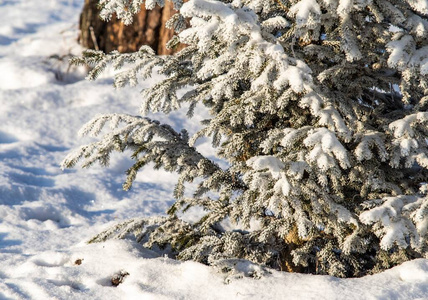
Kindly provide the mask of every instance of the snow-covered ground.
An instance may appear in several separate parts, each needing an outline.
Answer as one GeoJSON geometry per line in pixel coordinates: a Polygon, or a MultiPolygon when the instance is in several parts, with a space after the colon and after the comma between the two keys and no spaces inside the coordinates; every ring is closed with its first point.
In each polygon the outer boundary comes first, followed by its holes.
{"type": "MultiPolygon", "coordinates": [[[[273,272],[258,280],[250,278],[235,279],[226,285],[225,275],[217,273],[212,268],[193,262],[179,262],[163,257],[156,258],[156,254],[130,241],[109,241],[105,243],[87,245],[85,241],[108,226],[129,218],[162,214],[171,203],[175,175],[147,169],[139,175],[131,191],[125,193],[121,188],[125,171],[131,164],[131,160],[119,155],[114,156],[110,168],[94,167],[86,170],[76,169],[63,171],[58,167],[61,161],[70,150],[90,140],[76,138],[78,129],[96,114],[114,112],[136,114],[140,101],[138,89],[113,90],[111,77],[106,76],[93,83],[84,80],[84,69],[69,69],[67,64],[68,54],[79,54],[82,49],[77,44],[77,21],[84,0],[0,0],[0,132],[0,299],[428,299],[428,260],[416,260],[374,276],[344,280],[331,277],[273,272]],[[111,277],[121,271],[129,273],[118,287],[111,286],[111,277]]],[[[169,117],[159,116],[162,122],[168,122],[176,128],[186,127],[195,130],[197,122],[188,120],[179,112],[169,117]]],[[[209,151],[208,144],[201,144],[200,151],[209,151]]]]}

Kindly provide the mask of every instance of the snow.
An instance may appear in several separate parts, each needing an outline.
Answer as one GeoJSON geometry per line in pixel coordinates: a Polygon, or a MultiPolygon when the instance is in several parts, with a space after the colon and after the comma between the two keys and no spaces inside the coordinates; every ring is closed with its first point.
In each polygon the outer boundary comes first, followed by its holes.
{"type": "Polygon", "coordinates": [[[378,230],[381,234],[376,233],[381,240],[380,246],[381,244],[382,249],[389,250],[395,243],[405,248],[408,244],[407,239],[410,237],[411,244],[416,247],[422,247],[426,241],[420,238],[426,233],[427,219],[423,216],[423,212],[426,208],[427,204],[424,204],[423,198],[414,196],[399,195],[401,196],[387,197],[381,200],[384,202],[379,206],[371,209],[360,214],[359,219],[365,224],[371,224],[376,222],[380,223],[380,227],[378,230]],[[409,220],[413,219],[416,224],[416,226],[409,220]]]}
{"type": "Polygon", "coordinates": [[[246,161],[247,165],[252,167],[256,170],[258,170],[269,169],[270,173],[271,173],[273,178],[276,179],[280,178],[280,174],[282,169],[284,169],[284,165],[280,160],[273,156],[255,156],[246,161]]]}
{"type": "Polygon", "coordinates": [[[412,55],[415,51],[415,42],[412,37],[413,36],[408,35],[404,35],[401,39],[392,41],[387,44],[387,50],[391,53],[388,59],[388,65],[392,68],[396,67],[400,70],[405,69],[412,55]]]}
{"type": "Polygon", "coordinates": [[[342,168],[346,168],[350,167],[350,163],[348,159],[347,151],[343,146],[338,140],[334,133],[325,128],[318,128],[310,131],[307,138],[302,142],[308,147],[315,145],[315,146],[308,156],[310,161],[316,161],[319,168],[323,170],[326,170],[334,166],[334,160],[333,155],[337,159],[339,163],[342,168]]]}
{"type": "MultiPolygon", "coordinates": [[[[85,69],[67,68],[68,54],[79,54],[82,49],[76,43],[77,23],[83,0],[51,0],[42,2],[33,0],[2,0],[0,4],[0,103],[0,299],[428,299],[428,260],[422,259],[412,261],[380,274],[357,279],[339,279],[328,276],[317,276],[271,271],[259,280],[247,277],[237,279],[239,273],[226,285],[227,274],[218,273],[214,268],[193,262],[180,262],[163,257],[130,241],[114,240],[96,244],[85,244],[92,236],[110,226],[128,218],[163,214],[172,201],[172,192],[177,175],[145,168],[137,177],[132,189],[128,192],[121,191],[124,173],[132,161],[125,156],[115,155],[109,167],[105,169],[98,166],[82,170],[78,168],[62,171],[59,165],[66,155],[91,138],[79,139],[77,133],[82,125],[99,113],[136,113],[140,104],[139,88],[129,88],[117,91],[112,86],[111,73],[94,82],[84,81],[85,69]],[[129,273],[117,287],[112,286],[111,278],[122,271],[129,273]]],[[[197,122],[205,116],[197,116],[195,121],[187,120],[183,109],[166,117],[159,114],[155,117],[177,129],[184,127],[194,133],[198,127],[197,122]]],[[[343,159],[341,149],[335,149],[334,136],[324,141],[325,151],[343,159]]],[[[197,147],[206,153],[212,151],[207,140],[197,147]]]]}
{"type": "MultiPolygon", "coordinates": [[[[246,161],[247,166],[252,167],[256,171],[262,171],[266,169],[270,172],[261,172],[252,178],[250,184],[255,186],[261,189],[269,184],[264,175],[271,174],[272,178],[276,180],[274,187],[274,191],[278,193],[282,193],[283,195],[288,196],[292,188],[285,175],[283,171],[285,166],[279,159],[273,156],[255,156],[246,161]]],[[[248,181],[247,180],[246,176],[243,177],[244,181],[248,181]]]]}
{"type": "Polygon", "coordinates": [[[319,15],[321,14],[321,10],[319,4],[314,0],[303,0],[299,2],[298,2],[291,7],[289,11],[290,16],[295,16],[297,23],[298,26],[303,26],[307,25],[307,24],[311,14],[312,15],[316,16],[317,21],[319,21],[319,15]]]}
{"type": "Polygon", "coordinates": [[[341,17],[345,17],[352,9],[354,2],[355,1],[349,0],[341,0],[339,1],[339,5],[337,8],[337,12],[341,17]]]}

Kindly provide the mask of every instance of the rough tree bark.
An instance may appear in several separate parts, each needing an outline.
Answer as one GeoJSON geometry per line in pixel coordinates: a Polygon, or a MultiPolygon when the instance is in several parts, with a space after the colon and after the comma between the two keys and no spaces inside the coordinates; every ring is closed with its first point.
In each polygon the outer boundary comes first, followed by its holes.
{"type": "MultiPolygon", "coordinates": [[[[132,52],[136,51],[143,45],[150,45],[159,55],[172,54],[174,51],[166,49],[166,43],[173,35],[173,31],[165,28],[165,23],[175,12],[170,1],[166,1],[165,7],[161,9],[158,5],[152,10],[147,11],[143,5],[139,14],[134,17],[134,21],[131,25],[127,26],[115,17],[109,22],[102,21],[99,16],[99,11],[97,7],[97,0],[85,0],[79,23],[81,33],[80,34],[79,41],[85,48],[101,50],[107,53],[117,49],[120,52],[132,52]]],[[[179,46],[175,51],[183,48],[179,46]]]]}

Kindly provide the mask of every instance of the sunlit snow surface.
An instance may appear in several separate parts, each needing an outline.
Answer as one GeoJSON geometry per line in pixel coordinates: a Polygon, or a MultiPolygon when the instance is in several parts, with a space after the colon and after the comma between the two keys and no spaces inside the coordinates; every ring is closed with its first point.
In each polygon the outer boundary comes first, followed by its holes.
{"type": "MultiPolygon", "coordinates": [[[[67,153],[90,139],[78,139],[76,134],[80,127],[97,114],[114,112],[136,114],[140,103],[139,89],[113,90],[111,76],[107,75],[95,82],[84,81],[84,69],[67,69],[67,54],[80,54],[81,48],[76,44],[78,19],[83,0],[0,0],[0,128],[0,299],[324,299],[428,299],[428,260],[418,260],[407,263],[384,273],[359,279],[342,280],[326,276],[316,276],[273,272],[259,280],[244,278],[225,284],[223,275],[206,266],[192,262],[181,263],[167,258],[156,258],[154,253],[128,241],[111,241],[100,244],[87,245],[85,241],[110,225],[127,218],[162,214],[171,202],[176,175],[148,169],[139,174],[131,192],[123,192],[121,188],[125,171],[132,162],[127,156],[115,155],[109,168],[105,169],[97,166],[86,170],[76,169],[61,171],[58,165],[67,153]],[[111,286],[110,277],[121,271],[129,272],[123,283],[116,287],[111,286]]],[[[169,117],[157,116],[162,121],[173,125],[176,129],[187,128],[195,132],[198,121],[187,121],[182,111],[169,117]]],[[[205,154],[210,154],[209,143],[202,143],[198,149],[205,154]]]]}

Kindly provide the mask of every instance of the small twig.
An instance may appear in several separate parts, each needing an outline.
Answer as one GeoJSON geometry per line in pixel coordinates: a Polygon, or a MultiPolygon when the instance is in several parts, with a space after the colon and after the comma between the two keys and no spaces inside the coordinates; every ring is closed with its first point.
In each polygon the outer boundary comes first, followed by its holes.
{"type": "Polygon", "coordinates": [[[293,36],[291,44],[291,49],[293,57],[296,59],[296,56],[294,51],[294,47],[296,40],[295,36],[293,36]]]}
{"type": "Polygon", "coordinates": [[[93,42],[95,50],[99,51],[99,48],[96,38],[93,27],[91,26],[89,27],[91,38],[93,42]]]}
{"type": "Polygon", "coordinates": [[[275,0],[275,1],[281,8],[282,9],[286,12],[288,13],[288,9],[289,11],[288,7],[287,7],[283,4],[281,0],[275,0]]]}

